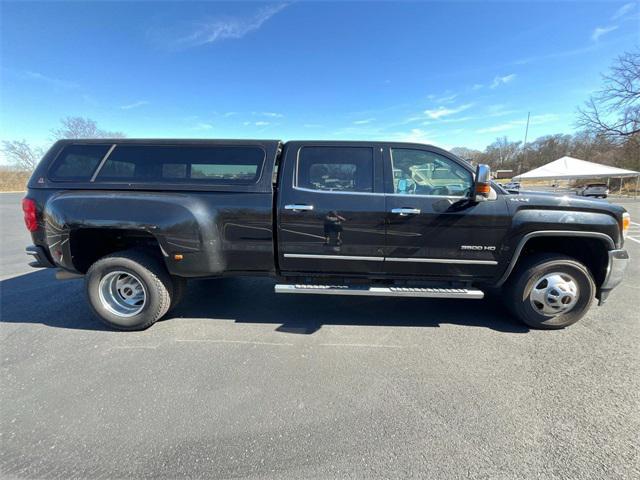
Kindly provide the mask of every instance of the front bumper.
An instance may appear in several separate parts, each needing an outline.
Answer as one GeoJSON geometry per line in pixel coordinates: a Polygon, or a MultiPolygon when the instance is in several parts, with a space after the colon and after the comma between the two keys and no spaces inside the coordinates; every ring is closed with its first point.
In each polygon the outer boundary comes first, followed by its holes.
{"type": "Polygon", "coordinates": [[[26,248],[26,253],[34,258],[34,261],[30,262],[29,265],[34,268],[54,268],[55,266],[51,261],[45,252],[44,247],[37,245],[31,245],[26,248]]]}
{"type": "Polygon", "coordinates": [[[623,249],[619,249],[617,250],[612,250],[608,252],[608,264],[605,279],[600,288],[599,305],[603,304],[611,290],[613,289],[621,283],[624,277],[624,273],[629,263],[629,256],[627,251],[623,249]]]}

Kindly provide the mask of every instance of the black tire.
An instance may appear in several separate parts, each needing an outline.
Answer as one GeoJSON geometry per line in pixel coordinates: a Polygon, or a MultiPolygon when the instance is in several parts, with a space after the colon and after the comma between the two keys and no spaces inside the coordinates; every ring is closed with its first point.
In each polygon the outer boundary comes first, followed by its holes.
{"type": "Polygon", "coordinates": [[[173,293],[170,306],[168,311],[172,311],[183,299],[186,292],[187,286],[187,282],[186,278],[177,276],[173,276],[171,277],[173,288],[173,293]]]}
{"type": "Polygon", "coordinates": [[[89,269],[85,277],[85,290],[90,305],[97,316],[110,327],[121,330],[139,330],[146,329],[166,314],[172,303],[173,289],[171,278],[160,260],[139,250],[127,250],[108,255],[95,262],[89,269]],[[118,315],[103,302],[100,291],[101,281],[109,274],[115,272],[122,272],[135,278],[144,287],[145,297],[144,304],[139,312],[128,316],[118,315]]]}
{"type": "Polygon", "coordinates": [[[519,319],[530,327],[538,329],[562,329],[577,322],[583,317],[590,307],[596,291],[595,283],[589,270],[585,265],[573,258],[557,254],[537,254],[525,259],[511,276],[505,290],[505,302],[508,309],[519,319]],[[542,281],[545,274],[558,273],[570,276],[577,287],[578,293],[574,306],[569,311],[552,316],[542,314],[540,308],[536,308],[529,297],[536,283],[542,281]]]}

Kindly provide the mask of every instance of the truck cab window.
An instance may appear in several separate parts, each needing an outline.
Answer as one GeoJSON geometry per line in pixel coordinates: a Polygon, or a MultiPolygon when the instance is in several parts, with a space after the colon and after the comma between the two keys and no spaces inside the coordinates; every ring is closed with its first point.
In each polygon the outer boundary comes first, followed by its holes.
{"type": "Polygon", "coordinates": [[[399,148],[391,149],[394,193],[410,195],[457,196],[463,197],[468,195],[471,189],[473,181],[471,173],[451,160],[439,154],[423,150],[399,148]]]}
{"type": "Polygon", "coordinates": [[[322,191],[373,192],[373,150],[368,147],[315,147],[311,146],[300,149],[298,159],[296,185],[298,187],[322,191]]]}

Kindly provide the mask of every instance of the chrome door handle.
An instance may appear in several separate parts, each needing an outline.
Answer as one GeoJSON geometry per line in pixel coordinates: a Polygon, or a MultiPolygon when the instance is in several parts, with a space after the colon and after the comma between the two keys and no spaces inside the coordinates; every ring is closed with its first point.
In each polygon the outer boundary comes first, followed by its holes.
{"type": "Polygon", "coordinates": [[[314,207],[313,205],[295,204],[289,204],[284,206],[285,210],[302,211],[311,211],[315,208],[314,207]]]}
{"type": "Polygon", "coordinates": [[[393,208],[390,213],[399,214],[400,216],[415,215],[420,214],[421,210],[420,209],[412,208],[393,208]]]}

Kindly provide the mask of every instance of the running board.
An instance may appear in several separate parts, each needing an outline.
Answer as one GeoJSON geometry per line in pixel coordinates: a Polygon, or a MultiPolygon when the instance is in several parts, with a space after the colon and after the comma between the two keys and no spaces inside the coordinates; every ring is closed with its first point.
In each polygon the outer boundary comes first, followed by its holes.
{"type": "Polygon", "coordinates": [[[350,295],[369,296],[412,297],[433,298],[483,299],[484,295],[482,291],[475,289],[435,288],[391,287],[384,287],[366,286],[362,287],[356,286],[326,285],[302,284],[275,284],[275,293],[304,294],[350,295]]]}

